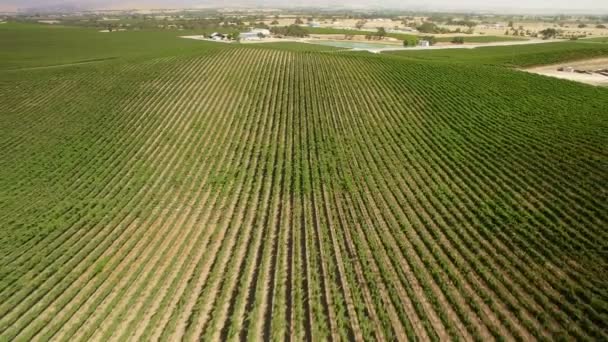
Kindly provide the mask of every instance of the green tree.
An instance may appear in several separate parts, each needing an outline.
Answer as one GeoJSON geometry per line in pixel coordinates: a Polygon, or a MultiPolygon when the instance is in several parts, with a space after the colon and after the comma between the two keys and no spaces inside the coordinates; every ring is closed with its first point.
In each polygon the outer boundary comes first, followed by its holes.
{"type": "Polygon", "coordinates": [[[407,38],[403,40],[403,46],[406,47],[417,46],[419,41],[417,36],[412,36],[407,38]]]}
{"type": "Polygon", "coordinates": [[[463,37],[454,37],[451,42],[454,44],[464,44],[464,42],[465,42],[463,37]]]}
{"type": "Polygon", "coordinates": [[[441,30],[439,28],[436,24],[430,22],[426,22],[421,25],[417,27],[417,30],[422,33],[440,33],[441,30]]]}
{"type": "Polygon", "coordinates": [[[543,39],[548,39],[553,38],[557,36],[558,32],[556,29],[552,28],[548,28],[539,32],[540,34],[541,36],[542,34],[543,39]]]}
{"type": "Polygon", "coordinates": [[[387,33],[384,27],[378,27],[377,30],[377,36],[381,39],[385,37],[387,33]]]}
{"type": "Polygon", "coordinates": [[[272,27],[270,30],[273,34],[286,36],[299,37],[304,37],[308,36],[308,32],[305,28],[298,25],[292,24],[293,25],[280,27],[278,26],[272,27]]]}
{"type": "Polygon", "coordinates": [[[435,37],[433,36],[425,36],[421,38],[423,39],[422,40],[428,41],[430,45],[435,45],[437,41],[435,37]]]}
{"type": "Polygon", "coordinates": [[[238,32],[232,32],[228,34],[227,37],[229,40],[233,40],[239,42],[240,40],[240,33],[238,32]]]}

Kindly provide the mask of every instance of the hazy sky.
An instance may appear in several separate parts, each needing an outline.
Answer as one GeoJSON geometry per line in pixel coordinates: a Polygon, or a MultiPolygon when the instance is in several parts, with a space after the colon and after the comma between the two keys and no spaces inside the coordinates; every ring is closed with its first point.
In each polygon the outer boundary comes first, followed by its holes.
{"type": "Polygon", "coordinates": [[[562,10],[574,10],[594,13],[599,12],[608,13],[608,0],[415,0],[344,0],[340,1],[332,0],[0,0],[0,10],[14,10],[18,8],[37,7],[62,3],[75,4],[96,9],[105,8],[162,8],[191,7],[221,7],[240,6],[258,6],[269,7],[278,6],[282,7],[293,6],[339,6],[350,7],[418,9],[452,9],[469,10],[506,9],[526,11],[542,9],[552,12],[558,12],[562,10]]]}

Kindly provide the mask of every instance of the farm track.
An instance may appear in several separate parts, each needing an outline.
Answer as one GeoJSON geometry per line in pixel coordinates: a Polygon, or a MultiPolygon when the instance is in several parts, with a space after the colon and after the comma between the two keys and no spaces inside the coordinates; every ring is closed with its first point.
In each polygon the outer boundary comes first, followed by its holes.
{"type": "Polygon", "coordinates": [[[245,47],[206,51],[197,56],[161,58],[139,62],[116,61],[78,65],[56,75],[52,69],[15,70],[6,75],[26,74],[10,87],[0,84],[2,95],[0,129],[0,173],[0,339],[15,340],[280,340],[549,340],[559,338],[578,340],[608,340],[608,279],[597,271],[606,268],[608,205],[605,194],[608,137],[605,130],[607,106],[598,100],[606,91],[565,84],[552,93],[527,88],[530,76],[499,68],[427,64],[374,55],[297,52],[245,47]],[[563,109],[572,103],[580,118],[571,123],[563,109]],[[49,78],[44,84],[33,82],[36,75],[49,78]],[[487,101],[477,101],[486,91],[493,94],[487,101]],[[507,95],[498,91],[511,81],[507,95]]]}

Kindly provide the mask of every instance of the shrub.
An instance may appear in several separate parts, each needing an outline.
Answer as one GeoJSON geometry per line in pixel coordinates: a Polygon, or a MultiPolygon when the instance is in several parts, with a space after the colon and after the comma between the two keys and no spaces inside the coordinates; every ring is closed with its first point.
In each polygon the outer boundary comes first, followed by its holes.
{"type": "Polygon", "coordinates": [[[464,44],[464,42],[465,42],[463,37],[454,37],[451,42],[454,44],[464,44]]]}

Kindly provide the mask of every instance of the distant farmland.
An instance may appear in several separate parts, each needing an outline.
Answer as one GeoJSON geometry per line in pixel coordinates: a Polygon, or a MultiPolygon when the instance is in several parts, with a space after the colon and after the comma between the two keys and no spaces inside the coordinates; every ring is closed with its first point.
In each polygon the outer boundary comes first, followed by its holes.
{"type": "Polygon", "coordinates": [[[577,42],[573,41],[515,46],[480,47],[475,49],[457,49],[402,51],[388,52],[386,53],[412,59],[427,61],[442,61],[451,63],[460,62],[460,63],[490,65],[508,67],[527,67],[557,63],[575,60],[587,59],[608,55],[608,44],[589,40],[577,42]]]}
{"type": "MultiPolygon", "coordinates": [[[[11,48],[0,54],[0,340],[224,340],[228,339],[319,340],[492,340],[608,340],[608,148],[608,90],[511,70],[503,65],[536,63],[540,53],[552,62],[575,52],[559,55],[560,45],[546,44],[529,54],[501,56],[496,48],[481,61],[467,55],[449,60],[423,56],[353,53],[305,45],[236,46],[179,39],[167,32],[131,32],[107,34],[72,28],[41,28],[8,24],[0,28],[0,37],[11,48]],[[48,30],[62,30],[47,47],[40,47],[48,30]]],[[[603,55],[606,44],[575,43],[561,45],[564,50],[603,55]]]]}

